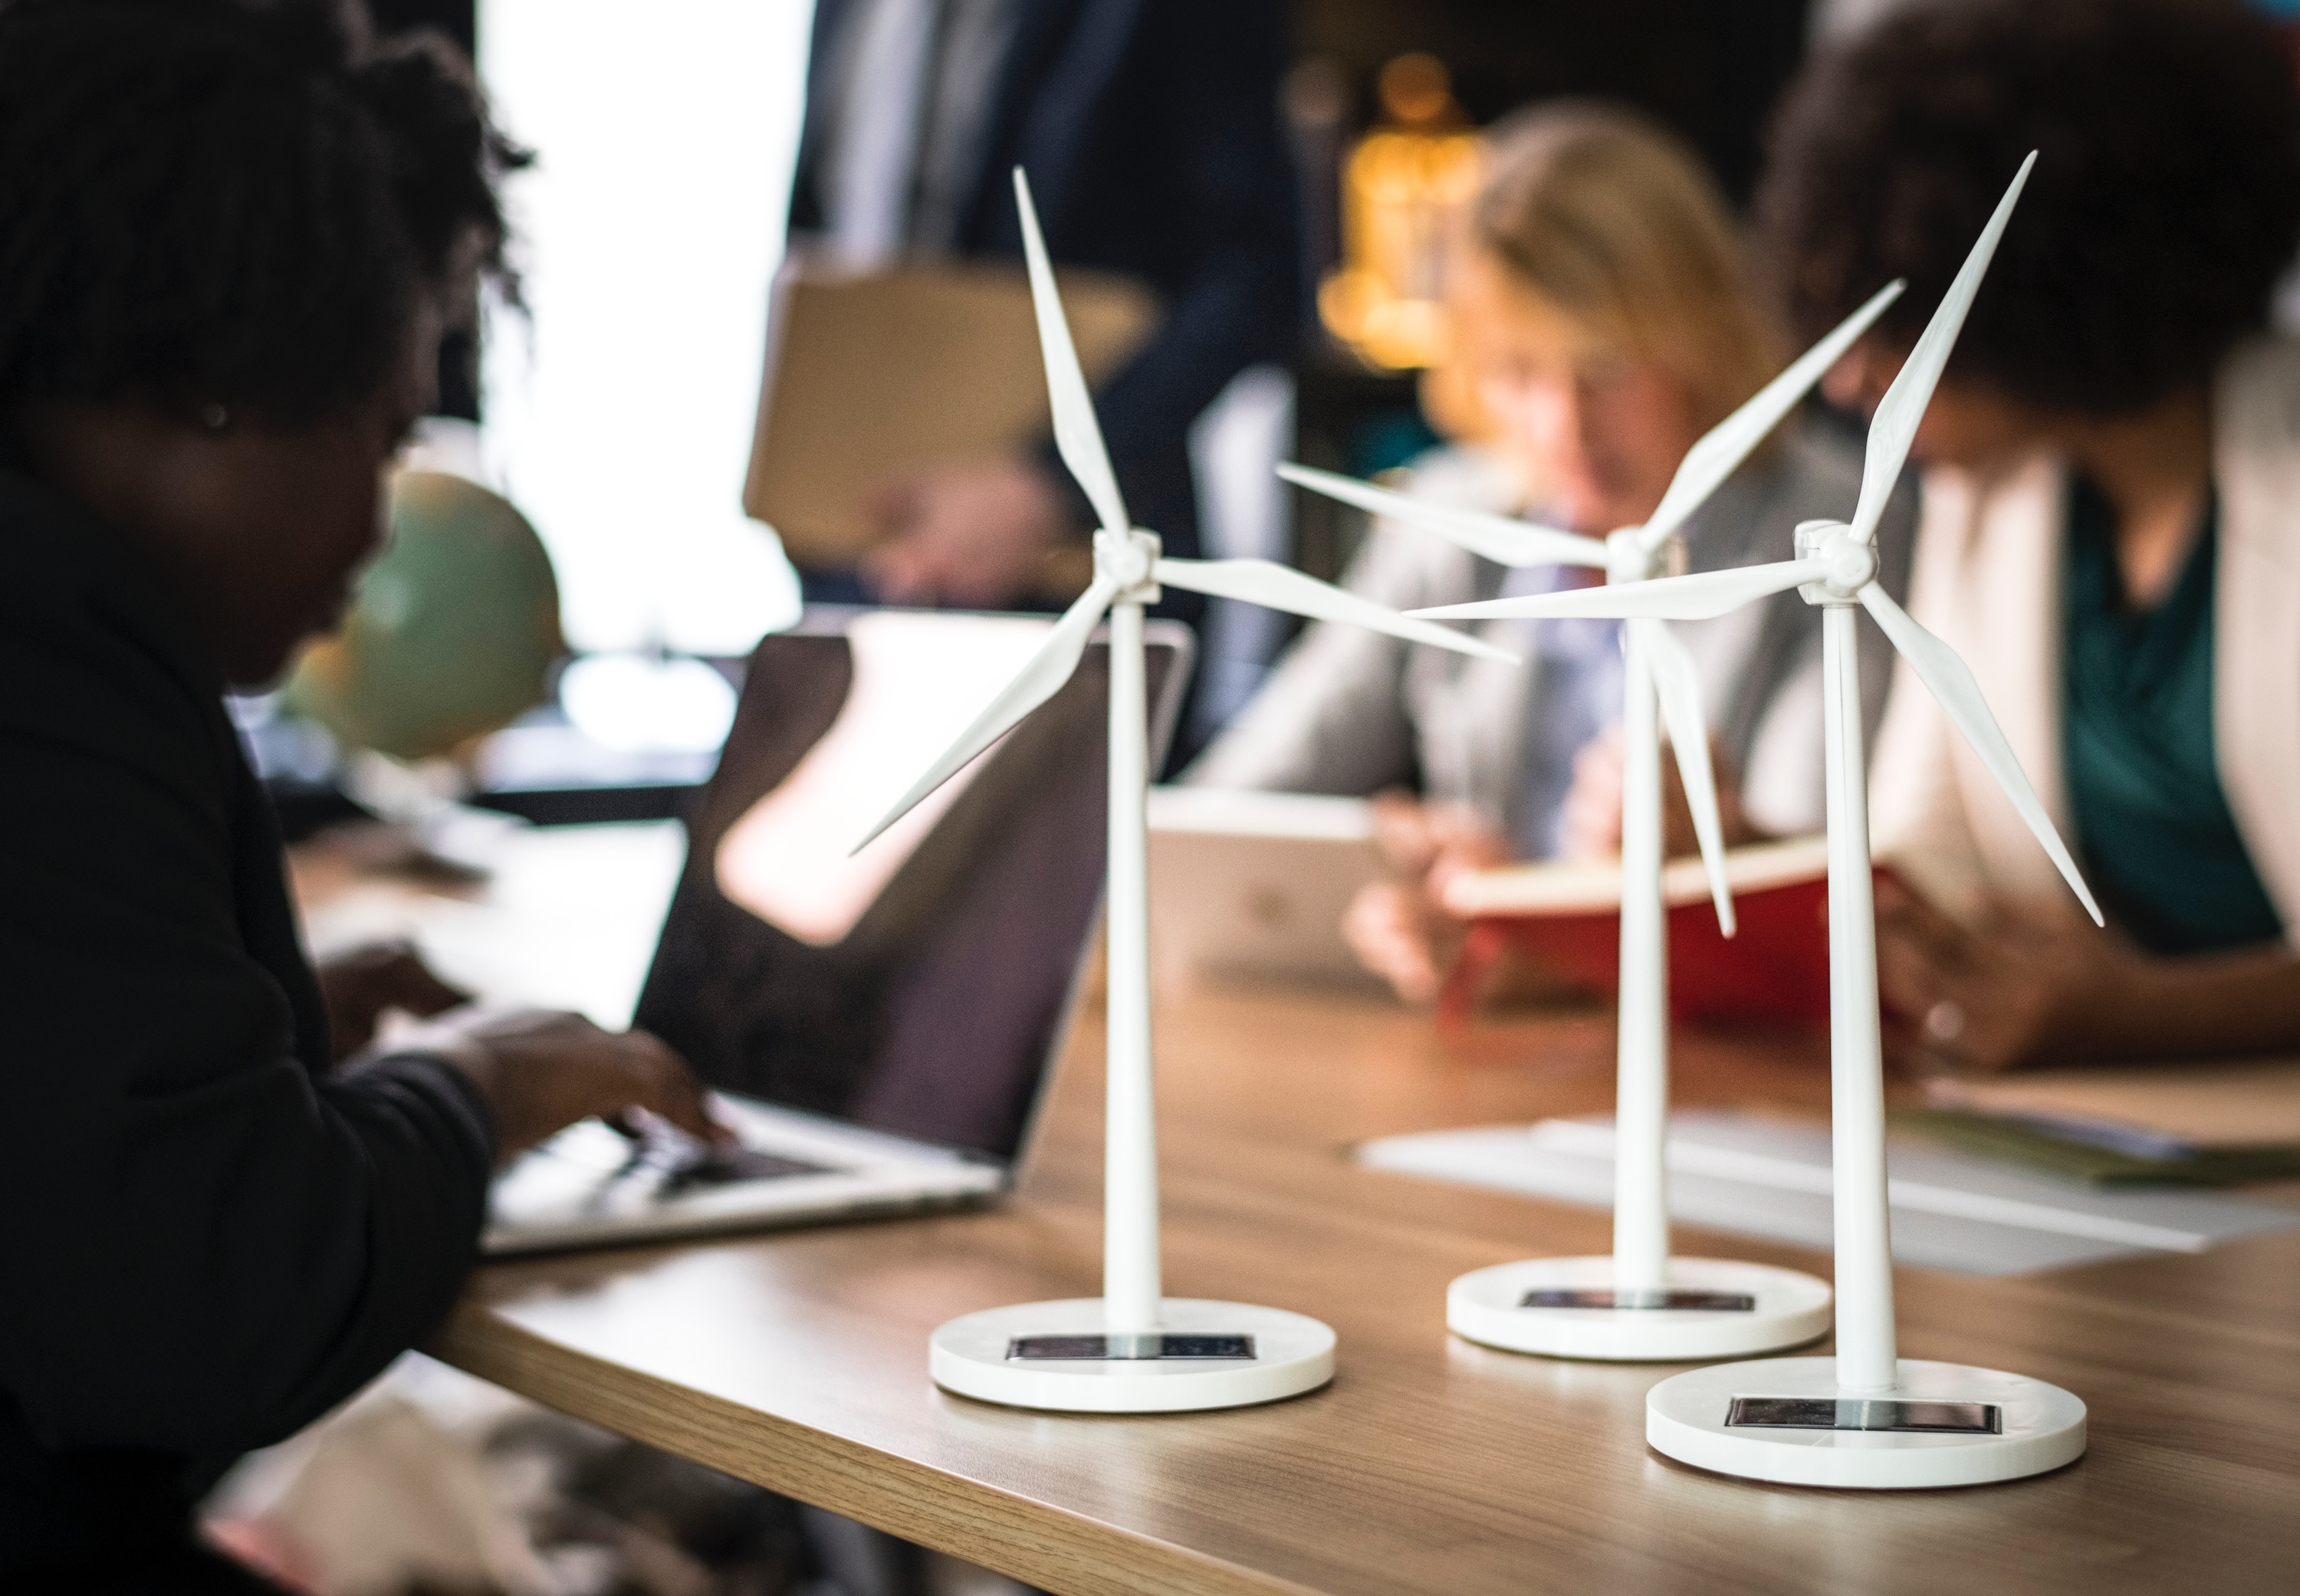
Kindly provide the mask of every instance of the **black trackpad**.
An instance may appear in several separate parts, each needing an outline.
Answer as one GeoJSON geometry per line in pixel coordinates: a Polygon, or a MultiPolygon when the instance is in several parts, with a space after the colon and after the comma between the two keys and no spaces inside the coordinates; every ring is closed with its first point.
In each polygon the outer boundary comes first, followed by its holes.
{"type": "Polygon", "coordinates": [[[657,1196],[672,1197],[692,1190],[754,1181],[828,1172],[824,1167],[752,1149],[738,1147],[731,1149],[709,1149],[688,1157],[666,1171],[657,1196]]]}

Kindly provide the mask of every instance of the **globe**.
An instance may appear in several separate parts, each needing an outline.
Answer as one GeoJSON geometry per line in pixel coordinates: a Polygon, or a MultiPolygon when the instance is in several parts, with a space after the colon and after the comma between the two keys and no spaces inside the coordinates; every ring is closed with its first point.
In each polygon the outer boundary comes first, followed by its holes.
{"type": "Polygon", "coordinates": [[[320,722],[342,744],[412,761],[438,756],[504,726],[546,696],[547,672],[562,648],[556,585],[546,551],[529,521],[503,497],[462,478],[429,470],[401,472],[391,491],[389,544],[360,578],[341,625],[302,653],[283,690],[280,709],[320,722]]]}

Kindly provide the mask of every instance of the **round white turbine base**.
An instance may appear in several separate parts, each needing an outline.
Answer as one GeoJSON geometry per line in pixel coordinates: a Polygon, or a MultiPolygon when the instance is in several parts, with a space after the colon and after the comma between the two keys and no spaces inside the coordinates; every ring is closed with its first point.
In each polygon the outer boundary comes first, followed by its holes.
{"type": "Polygon", "coordinates": [[[1666,1269],[1666,1285],[1674,1290],[1754,1298],[1752,1309],[1626,1309],[1524,1305],[1529,1292],[1611,1291],[1614,1282],[1614,1259],[1605,1256],[1533,1259],[1488,1268],[1455,1278],[1447,1295],[1447,1326],[1463,1338],[1504,1350],[1571,1359],[1677,1361],[1737,1356],[1794,1346],[1818,1339],[1830,1329],[1833,1296],[1829,1284],[1798,1271],[1730,1260],[1671,1258],[1666,1269]]]}
{"type": "Polygon", "coordinates": [[[1215,1301],[1171,1298],[1161,1301],[1161,1332],[1171,1335],[1251,1335],[1254,1358],[1024,1361],[1009,1355],[1018,1337],[1098,1335],[1106,1328],[1102,1299],[1075,1299],[996,1309],[957,1318],[940,1326],[931,1335],[931,1377],[945,1390],[980,1400],[1034,1409],[1104,1413],[1181,1412],[1229,1408],[1278,1401],[1315,1389],[1332,1378],[1336,1334],[1321,1321],[1284,1310],[1215,1301]]]}
{"type": "Polygon", "coordinates": [[[1882,1433],[1854,1430],[1728,1426],[1729,1409],[1736,1398],[1839,1399],[1834,1358],[1744,1361],[1690,1371],[1659,1383],[1647,1395],[1647,1442],[1662,1454],[1698,1467],[1746,1478],[1803,1485],[1863,1489],[1915,1489],[1980,1484],[2029,1476],[2062,1467],[2082,1455],[2087,1444],[2087,1410],[2082,1401],[2065,1390],[2025,1376],[1954,1364],[1904,1359],[1897,1364],[1901,1388],[1889,1396],[1903,1402],[1993,1404],[1999,1409],[2001,1431],[1996,1434],[1882,1433]]]}

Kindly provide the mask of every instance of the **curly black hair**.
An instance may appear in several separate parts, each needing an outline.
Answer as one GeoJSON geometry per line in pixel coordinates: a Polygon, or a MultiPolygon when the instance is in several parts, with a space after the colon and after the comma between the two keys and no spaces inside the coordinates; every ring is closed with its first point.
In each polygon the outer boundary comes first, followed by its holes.
{"type": "Polygon", "coordinates": [[[0,9],[0,402],[12,416],[35,401],[221,403],[292,429],[338,415],[372,395],[399,350],[420,293],[473,263],[507,286],[498,179],[529,158],[492,126],[467,61],[441,38],[425,33],[379,42],[354,0],[8,0],[0,9]]]}
{"type": "Polygon", "coordinates": [[[2300,245],[2300,111],[2292,59],[2268,25],[2231,0],[1927,0],[1816,58],[1789,93],[1772,132],[1772,166],[1756,197],[1760,247],[1795,324],[1814,337],[1896,276],[1911,285],[1882,324],[1887,338],[1912,343],[2027,153],[2042,153],[1952,359],[1951,370],[2037,408],[2095,416],[2128,414],[2208,376],[2235,342],[2264,324],[2272,287],[2300,245]]]}

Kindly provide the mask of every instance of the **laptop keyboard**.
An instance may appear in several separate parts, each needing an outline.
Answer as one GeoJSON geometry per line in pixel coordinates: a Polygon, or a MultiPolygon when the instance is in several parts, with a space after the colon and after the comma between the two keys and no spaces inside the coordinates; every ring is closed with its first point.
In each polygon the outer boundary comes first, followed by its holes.
{"type": "Polygon", "coordinates": [[[570,1126],[517,1161],[496,1183],[490,1209],[494,1230],[543,1234],[566,1226],[588,1227],[619,1219],[636,1219],[654,1211],[698,1209],[720,1215],[754,1199],[769,1205],[803,1200],[811,1177],[835,1177],[854,1172],[834,1156],[824,1161],[752,1146],[712,1147],[660,1121],[642,1120],[643,1133],[634,1139],[594,1118],[570,1126]],[[761,1182],[799,1181],[788,1198],[761,1182]]]}

